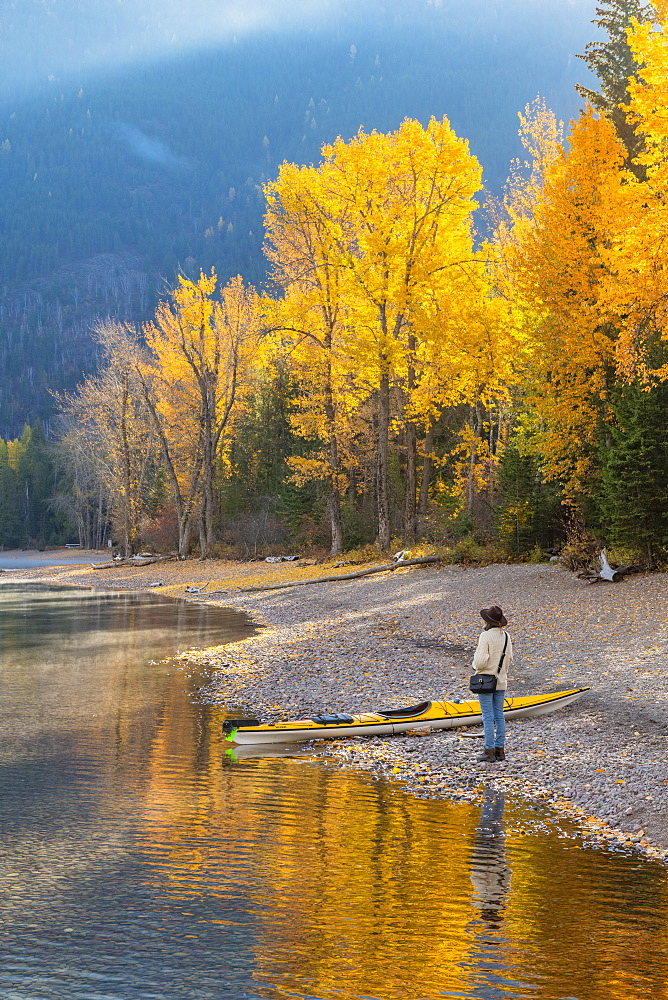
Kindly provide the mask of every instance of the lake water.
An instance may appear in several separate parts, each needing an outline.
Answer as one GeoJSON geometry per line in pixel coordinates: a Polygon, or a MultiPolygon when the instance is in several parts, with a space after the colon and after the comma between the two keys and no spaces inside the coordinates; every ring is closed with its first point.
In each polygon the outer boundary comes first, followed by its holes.
{"type": "Polygon", "coordinates": [[[109,561],[111,557],[111,550],[103,552],[99,551],[88,551],[82,552],[77,549],[60,549],[56,551],[14,550],[0,551],[0,570],[30,569],[68,565],[82,565],[109,561]]]}
{"type": "Polygon", "coordinates": [[[178,650],[235,639],[250,631],[243,616],[148,596],[7,584],[0,586],[0,690],[2,713],[0,759],[0,998],[127,1000],[279,998],[322,1000],[427,1000],[435,999],[652,1000],[668,996],[668,884],[665,868],[635,856],[586,848],[529,807],[488,793],[483,808],[414,799],[392,785],[312,757],[230,758],[220,731],[225,712],[197,703],[196,690],[203,678],[169,658],[178,650]]]}

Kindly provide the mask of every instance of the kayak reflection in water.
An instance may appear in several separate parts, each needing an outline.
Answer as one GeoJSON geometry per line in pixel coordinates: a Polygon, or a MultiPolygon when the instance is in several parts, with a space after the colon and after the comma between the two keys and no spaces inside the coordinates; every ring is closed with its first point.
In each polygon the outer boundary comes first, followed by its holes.
{"type": "Polygon", "coordinates": [[[507,863],[505,845],[505,832],[503,824],[504,800],[503,794],[485,786],[483,803],[480,820],[475,833],[471,859],[471,879],[474,888],[473,905],[480,910],[482,918],[491,924],[497,926],[503,918],[503,912],[510,889],[511,870],[507,863]]]}

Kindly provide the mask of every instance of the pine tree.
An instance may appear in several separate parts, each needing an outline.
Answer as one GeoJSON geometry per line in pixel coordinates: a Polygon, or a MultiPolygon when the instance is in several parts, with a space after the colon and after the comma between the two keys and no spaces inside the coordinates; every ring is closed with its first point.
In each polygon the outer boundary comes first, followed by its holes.
{"type": "Polygon", "coordinates": [[[18,508],[18,483],[16,470],[10,465],[6,443],[0,439],[0,547],[12,548],[21,544],[21,540],[18,508]]]}
{"type": "Polygon", "coordinates": [[[521,452],[513,440],[503,451],[498,465],[498,480],[500,500],[496,507],[496,513],[499,533],[502,540],[513,554],[518,556],[537,545],[544,549],[550,549],[561,541],[563,536],[559,519],[561,496],[559,486],[552,482],[547,484],[543,481],[537,461],[532,455],[521,452]]]}
{"type": "Polygon", "coordinates": [[[47,544],[50,533],[50,513],[48,503],[53,491],[53,469],[48,444],[45,438],[41,422],[37,421],[33,427],[26,427],[21,440],[25,446],[18,463],[18,477],[20,482],[21,506],[23,517],[23,544],[34,545],[41,549],[47,544]]]}
{"type": "Polygon", "coordinates": [[[668,489],[668,426],[665,415],[668,404],[668,386],[664,383],[649,391],[637,384],[621,388],[612,403],[616,423],[609,429],[608,440],[602,447],[602,480],[599,503],[604,529],[612,542],[631,545],[644,554],[651,569],[668,547],[668,509],[665,502],[668,489]]]}
{"type": "Polygon", "coordinates": [[[589,42],[585,47],[585,54],[577,57],[584,60],[601,82],[600,92],[576,84],[576,89],[598,112],[611,120],[628,153],[627,165],[641,178],[642,168],[632,163],[643,148],[643,138],[629,122],[624,107],[630,105],[629,80],[636,77],[639,67],[630,48],[627,35],[632,18],[640,22],[651,20],[653,8],[637,0],[603,0],[602,6],[596,9],[597,17],[591,22],[608,33],[608,41],[589,42]]]}

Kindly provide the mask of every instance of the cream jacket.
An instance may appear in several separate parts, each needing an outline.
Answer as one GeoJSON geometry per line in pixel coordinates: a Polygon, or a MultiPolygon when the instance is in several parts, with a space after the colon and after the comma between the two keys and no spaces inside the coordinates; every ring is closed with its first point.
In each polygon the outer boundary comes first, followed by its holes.
{"type": "MultiPolygon", "coordinates": [[[[503,628],[494,627],[481,633],[474,656],[472,666],[475,673],[496,674],[503,651],[505,638],[508,633],[503,628]]],[[[508,682],[508,667],[513,661],[513,650],[511,638],[508,634],[508,641],[502,668],[497,678],[496,690],[506,690],[508,682]]]]}

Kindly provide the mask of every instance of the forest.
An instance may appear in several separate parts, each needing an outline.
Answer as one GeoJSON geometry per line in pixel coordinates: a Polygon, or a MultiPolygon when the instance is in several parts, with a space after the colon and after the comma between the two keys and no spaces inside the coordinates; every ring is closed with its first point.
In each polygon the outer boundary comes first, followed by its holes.
{"type": "Polygon", "coordinates": [[[537,98],[519,115],[524,157],[516,163],[502,198],[488,205],[489,230],[481,239],[473,226],[483,196],[481,163],[445,116],[422,123],[409,117],[391,131],[365,131],[324,145],[318,165],[282,162],[275,179],[264,181],[264,251],[270,281],[259,291],[247,276],[219,277],[214,262],[179,275],[146,323],[111,315],[95,325],[100,367],[61,399],[51,444],[36,424],[0,447],[0,473],[21,500],[4,506],[0,537],[4,544],[51,543],[69,533],[87,547],[113,540],[123,553],[151,550],[250,557],[305,547],[335,555],[365,546],[449,549],[462,559],[507,558],[539,559],[568,547],[581,553],[604,544],[650,568],[664,564],[668,554],[668,463],[665,251],[668,125],[662,111],[668,104],[668,0],[644,8],[635,0],[609,0],[597,12],[603,40],[588,44],[585,54],[598,88],[579,88],[586,105],[566,131],[545,102],[537,98]],[[42,522],[31,510],[33,499],[44,498],[42,522]]]}

